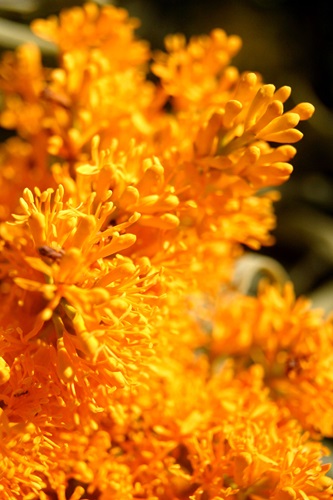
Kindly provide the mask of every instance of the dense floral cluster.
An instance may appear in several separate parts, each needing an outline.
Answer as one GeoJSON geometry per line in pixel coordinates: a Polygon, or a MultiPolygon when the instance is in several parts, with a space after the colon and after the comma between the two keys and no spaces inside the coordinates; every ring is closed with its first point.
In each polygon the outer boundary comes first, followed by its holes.
{"type": "Polygon", "coordinates": [[[234,280],[235,265],[246,250],[272,243],[271,231],[275,223],[272,206],[278,195],[272,188],[289,179],[295,143],[303,136],[295,127],[313,114],[313,106],[304,102],[284,111],[291,89],[264,84],[257,73],[240,73],[230,62],[241,46],[241,40],[217,28],[208,35],[186,40],[180,35],[166,37],[166,51],[151,54],[148,45],[133,36],[137,24],[124,10],[87,4],[46,20],[34,21],[32,30],[58,46],[58,67],[44,69],[38,48],[29,44],[3,56],[0,68],[0,86],[2,93],[1,126],[17,132],[1,145],[0,190],[0,479],[0,497],[5,500],[140,500],[266,500],[325,500],[333,497],[333,484],[321,459],[327,453],[319,438],[333,436],[333,326],[304,299],[295,299],[291,284],[261,282],[257,296],[245,295],[234,280]]]}

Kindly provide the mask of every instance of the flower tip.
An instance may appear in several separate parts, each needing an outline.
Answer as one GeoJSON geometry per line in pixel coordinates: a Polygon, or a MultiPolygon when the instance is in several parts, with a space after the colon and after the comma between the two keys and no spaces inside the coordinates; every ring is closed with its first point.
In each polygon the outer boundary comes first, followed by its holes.
{"type": "Polygon", "coordinates": [[[315,111],[315,107],[310,103],[303,103],[304,111],[304,118],[300,114],[300,119],[302,120],[311,118],[315,111]]]}
{"type": "Polygon", "coordinates": [[[299,115],[299,119],[302,120],[307,120],[312,117],[313,113],[314,115],[315,108],[312,104],[307,102],[304,102],[297,105],[293,108],[292,113],[295,113],[299,115]]]}

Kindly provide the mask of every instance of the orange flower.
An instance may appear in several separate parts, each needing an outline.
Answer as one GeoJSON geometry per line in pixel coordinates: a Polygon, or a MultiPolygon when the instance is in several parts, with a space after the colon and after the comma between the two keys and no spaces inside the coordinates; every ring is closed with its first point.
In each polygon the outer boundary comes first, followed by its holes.
{"type": "Polygon", "coordinates": [[[214,96],[216,105],[227,94],[230,88],[237,78],[237,69],[228,67],[231,58],[240,50],[241,40],[237,35],[228,37],[222,29],[214,29],[209,36],[193,37],[187,45],[184,35],[170,35],[166,37],[165,44],[168,54],[161,52],[156,53],[156,61],[152,68],[154,72],[161,80],[166,93],[173,98],[177,110],[188,108],[201,109],[210,102],[211,97],[214,96]]]}
{"type": "Polygon", "coordinates": [[[333,431],[332,396],[332,362],[333,334],[331,321],[324,319],[322,311],[311,310],[309,301],[303,298],[295,299],[292,286],[289,282],[282,291],[273,286],[262,287],[258,297],[244,297],[238,293],[222,295],[215,317],[211,342],[212,356],[214,358],[231,353],[235,355],[241,369],[253,363],[259,363],[264,367],[267,384],[270,388],[273,396],[282,406],[286,406],[301,423],[304,428],[321,435],[332,436],[333,431]]]}
{"type": "Polygon", "coordinates": [[[77,208],[63,201],[64,188],[60,185],[54,194],[50,189],[41,193],[36,189],[36,196],[26,189],[21,200],[22,214],[16,215],[15,232],[8,226],[8,234],[3,236],[7,246],[3,253],[3,277],[12,291],[6,298],[2,314],[4,346],[3,355],[13,360],[21,353],[33,350],[30,355],[34,360],[40,349],[48,349],[45,359],[47,370],[53,371],[49,365],[55,362],[59,381],[72,387],[72,394],[77,401],[81,399],[74,386],[78,385],[85,395],[80,396],[95,402],[99,399],[87,382],[91,376],[90,382],[99,392],[102,383],[112,391],[127,384],[130,371],[134,374],[151,350],[149,343],[151,327],[147,322],[151,316],[152,306],[149,290],[156,282],[156,273],[151,274],[148,260],[140,262],[121,255],[121,251],[134,244],[135,236],[125,230],[138,218],[134,214],[127,222],[114,226],[107,224],[114,210],[113,204],[107,199],[93,210],[93,198],[77,208]]]}
{"type": "Polygon", "coordinates": [[[270,233],[275,224],[273,204],[279,195],[270,189],[286,181],[292,170],[290,162],[297,150],[291,145],[302,137],[296,126],[313,114],[313,106],[304,102],[285,112],[284,107],[291,88],[263,84],[260,75],[248,72],[241,74],[229,63],[242,44],[239,38],[215,29],[210,35],[186,40],[180,35],[166,37],[167,53],[156,52],[150,69],[148,45],[133,36],[137,23],[122,9],[88,3],[46,20],[35,20],[33,30],[58,46],[58,67],[43,68],[38,50],[29,44],[3,57],[0,69],[0,87],[3,93],[0,125],[16,130],[18,137],[6,141],[1,148],[0,191],[0,433],[1,493],[5,500],[148,499],[152,500],[223,499],[280,500],[332,498],[332,484],[321,461],[327,450],[309,437],[332,436],[332,326],[301,299],[295,300],[290,284],[282,291],[274,287],[263,287],[257,297],[244,297],[233,282],[233,269],[245,245],[255,249],[274,241],[270,233]],[[153,83],[148,72],[153,71],[158,79],[153,83]]]}

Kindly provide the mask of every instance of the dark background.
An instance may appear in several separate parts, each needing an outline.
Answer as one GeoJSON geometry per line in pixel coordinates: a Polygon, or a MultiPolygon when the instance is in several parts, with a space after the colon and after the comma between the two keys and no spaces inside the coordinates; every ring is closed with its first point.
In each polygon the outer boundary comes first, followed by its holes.
{"type": "MultiPolygon", "coordinates": [[[[263,249],[262,253],[277,260],[285,267],[294,282],[297,294],[305,293],[313,298],[314,303],[333,310],[333,94],[333,26],[330,3],[322,0],[313,2],[278,0],[160,0],[119,0],[112,3],[127,9],[132,16],[140,18],[141,22],[138,35],[148,40],[153,48],[163,48],[163,37],[168,33],[181,32],[189,36],[208,32],[215,27],[221,27],[229,34],[241,35],[244,46],[233,62],[240,70],[259,71],[266,82],[277,86],[290,85],[293,89],[292,97],[287,105],[291,107],[297,102],[308,101],[315,105],[316,112],[313,118],[299,127],[306,136],[297,145],[298,153],[293,161],[295,170],[290,181],[281,188],[282,198],[276,206],[278,225],[275,234],[277,241],[274,247],[263,249]]],[[[0,46],[2,50],[13,47],[30,36],[27,27],[32,19],[58,13],[63,8],[84,3],[79,1],[61,0],[0,0],[0,46]]],[[[96,2],[102,4],[111,3],[105,0],[96,2]]]]}

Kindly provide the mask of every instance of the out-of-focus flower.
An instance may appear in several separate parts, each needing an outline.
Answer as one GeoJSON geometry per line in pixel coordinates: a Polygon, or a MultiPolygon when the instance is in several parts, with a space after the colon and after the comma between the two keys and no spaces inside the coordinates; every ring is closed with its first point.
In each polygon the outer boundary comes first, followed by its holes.
{"type": "Polygon", "coordinates": [[[240,371],[253,363],[260,363],[264,368],[266,382],[271,391],[272,397],[282,405],[288,407],[291,412],[302,424],[304,428],[312,432],[328,436],[333,436],[332,389],[332,375],[331,370],[333,350],[333,334],[331,321],[323,318],[322,310],[311,310],[309,301],[303,298],[295,299],[291,284],[289,282],[282,291],[276,286],[264,286],[257,297],[242,296],[237,293],[227,293],[221,296],[214,323],[211,340],[211,352],[213,359],[228,353],[235,355],[240,371]]]}

